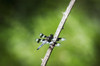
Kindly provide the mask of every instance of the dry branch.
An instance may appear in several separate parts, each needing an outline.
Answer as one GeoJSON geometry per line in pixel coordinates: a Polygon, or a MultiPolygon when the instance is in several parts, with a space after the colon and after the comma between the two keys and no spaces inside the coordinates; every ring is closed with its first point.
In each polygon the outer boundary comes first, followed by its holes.
{"type": "Polygon", "coordinates": [[[72,8],[75,2],[75,0],[71,0],[66,10],[63,14],[63,16],[57,29],[54,36],[53,44],[49,46],[49,47],[45,56],[43,60],[42,58],[42,61],[41,66],[46,66],[47,62],[48,61],[53,49],[54,49],[55,45],[55,43],[63,27],[63,26],[65,23],[72,8]]]}

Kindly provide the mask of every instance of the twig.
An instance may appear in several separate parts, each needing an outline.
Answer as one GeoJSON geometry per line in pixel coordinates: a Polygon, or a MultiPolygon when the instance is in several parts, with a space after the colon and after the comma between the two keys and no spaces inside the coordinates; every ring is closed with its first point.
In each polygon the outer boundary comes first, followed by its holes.
{"type": "Polygon", "coordinates": [[[55,45],[55,43],[64,25],[71,10],[75,2],[75,0],[71,0],[66,10],[63,14],[63,16],[57,29],[54,36],[53,44],[49,46],[49,47],[45,56],[43,60],[42,58],[42,61],[41,66],[46,66],[47,62],[48,61],[53,49],[54,49],[55,45]]]}

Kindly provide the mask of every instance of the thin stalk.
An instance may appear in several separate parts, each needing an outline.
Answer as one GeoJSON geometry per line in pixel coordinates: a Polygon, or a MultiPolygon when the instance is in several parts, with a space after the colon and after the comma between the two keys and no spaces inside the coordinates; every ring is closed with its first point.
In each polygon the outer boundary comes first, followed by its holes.
{"type": "Polygon", "coordinates": [[[46,66],[47,63],[53,50],[55,46],[55,43],[57,39],[58,38],[61,31],[66,21],[71,10],[75,2],[75,0],[71,0],[66,10],[63,14],[63,16],[60,22],[56,31],[53,39],[54,39],[53,42],[54,43],[50,45],[45,55],[44,59],[42,59],[42,61],[41,66],[46,66]]]}

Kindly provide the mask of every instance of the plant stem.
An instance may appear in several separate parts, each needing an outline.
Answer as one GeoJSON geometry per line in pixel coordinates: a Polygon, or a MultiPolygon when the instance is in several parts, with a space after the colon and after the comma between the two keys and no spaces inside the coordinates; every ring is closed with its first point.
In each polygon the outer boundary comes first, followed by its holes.
{"type": "Polygon", "coordinates": [[[44,59],[42,59],[42,61],[41,66],[46,66],[47,63],[53,50],[55,46],[55,43],[57,39],[58,38],[61,31],[66,21],[71,10],[75,2],[75,0],[71,0],[66,10],[63,14],[63,16],[61,20],[59,25],[58,26],[57,30],[56,30],[53,40],[54,38],[53,42],[54,43],[50,45],[48,49],[46,54],[45,55],[44,59]]]}

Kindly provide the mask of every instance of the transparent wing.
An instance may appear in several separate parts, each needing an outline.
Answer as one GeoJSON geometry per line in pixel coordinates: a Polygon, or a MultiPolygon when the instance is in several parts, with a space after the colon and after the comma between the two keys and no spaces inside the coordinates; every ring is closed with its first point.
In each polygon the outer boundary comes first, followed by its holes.
{"type": "Polygon", "coordinates": [[[62,45],[58,43],[54,46],[59,46],[62,45]]]}

